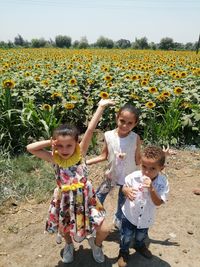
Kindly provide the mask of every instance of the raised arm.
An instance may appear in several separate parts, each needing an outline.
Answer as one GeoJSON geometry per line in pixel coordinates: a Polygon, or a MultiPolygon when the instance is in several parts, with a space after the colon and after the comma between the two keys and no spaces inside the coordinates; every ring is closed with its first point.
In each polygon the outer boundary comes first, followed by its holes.
{"type": "Polygon", "coordinates": [[[44,141],[39,141],[32,143],[28,145],[27,146],[27,151],[39,158],[40,158],[46,161],[53,162],[52,155],[51,151],[48,151],[44,148],[51,147],[51,140],[42,140],[44,141]]]}
{"type": "Polygon", "coordinates": [[[104,142],[101,154],[100,155],[93,158],[87,160],[86,163],[88,165],[96,164],[97,163],[107,160],[108,152],[107,145],[105,141],[104,142]]]}
{"type": "Polygon", "coordinates": [[[139,135],[137,135],[137,139],[136,143],[137,141],[136,145],[135,158],[136,165],[139,166],[141,162],[141,140],[139,135]]]}
{"type": "Polygon", "coordinates": [[[89,145],[90,142],[94,131],[101,117],[106,106],[110,105],[114,105],[114,103],[112,100],[108,99],[102,99],[99,103],[98,107],[91,120],[89,123],[88,127],[86,131],[80,144],[81,150],[82,155],[85,156],[87,152],[89,145]]]}

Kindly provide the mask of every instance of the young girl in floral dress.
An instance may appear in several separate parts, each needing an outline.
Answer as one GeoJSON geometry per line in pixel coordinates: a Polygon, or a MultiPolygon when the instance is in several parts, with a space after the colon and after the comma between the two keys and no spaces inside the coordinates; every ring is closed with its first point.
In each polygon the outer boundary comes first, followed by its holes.
{"type": "Polygon", "coordinates": [[[46,225],[46,230],[51,233],[58,232],[62,235],[66,242],[63,254],[63,263],[69,263],[73,261],[73,254],[74,250],[73,239],[78,242],[82,241],[86,237],[96,231],[96,237],[90,237],[88,241],[92,249],[94,260],[100,263],[104,262],[105,258],[102,249],[102,243],[108,234],[108,230],[105,224],[105,211],[96,197],[92,184],[87,177],[88,175],[86,166],[84,160],[86,154],[95,128],[106,106],[114,104],[112,100],[106,99],[108,100],[101,100],[97,109],[90,122],[81,142],[78,142],[78,131],[74,126],[62,125],[56,129],[54,131],[52,139],[32,143],[27,146],[28,151],[38,157],[53,164],[55,170],[57,187],[54,191],[54,196],[51,202],[49,210],[49,216],[46,225]],[[52,147],[52,151],[47,150],[48,147],[52,147]]]}

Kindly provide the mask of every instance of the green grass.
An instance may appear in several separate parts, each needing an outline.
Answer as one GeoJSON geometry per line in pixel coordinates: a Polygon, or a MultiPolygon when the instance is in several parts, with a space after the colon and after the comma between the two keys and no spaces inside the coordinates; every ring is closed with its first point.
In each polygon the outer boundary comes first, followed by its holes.
{"type": "Polygon", "coordinates": [[[54,173],[53,169],[51,164],[45,162],[32,156],[26,154],[13,158],[9,158],[9,156],[4,154],[3,156],[1,153],[0,158],[0,203],[6,200],[11,198],[17,200],[23,200],[26,198],[30,199],[33,198],[39,202],[45,201],[52,193],[55,186],[54,173]]]}

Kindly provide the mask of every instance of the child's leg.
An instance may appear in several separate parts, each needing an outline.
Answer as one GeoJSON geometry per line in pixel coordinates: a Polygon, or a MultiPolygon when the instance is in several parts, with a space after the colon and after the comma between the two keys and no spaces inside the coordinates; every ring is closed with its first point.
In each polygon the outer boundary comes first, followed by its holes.
{"type": "Polygon", "coordinates": [[[118,202],[117,211],[115,215],[117,219],[121,220],[122,218],[122,214],[123,214],[121,209],[124,203],[126,198],[125,197],[125,196],[122,191],[122,187],[124,186],[120,185],[118,195],[118,202]]]}
{"type": "Polygon", "coordinates": [[[103,206],[103,204],[106,198],[112,187],[111,186],[111,180],[109,179],[105,179],[107,180],[103,181],[96,191],[96,195],[103,206]]]}
{"type": "Polygon", "coordinates": [[[96,235],[95,244],[100,247],[102,244],[102,243],[105,239],[109,233],[109,228],[105,220],[104,220],[101,225],[96,228],[96,235]]]}
{"type": "Polygon", "coordinates": [[[72,239],[70,235],[69,234],[68,232],[67,234],[65,234],[64,238],[66,242],[63,253],[63,262],[66,263],[71,263],[73,261],[74,257],[73,258],[74,251],[74,247],[72,239]]]}
{"type": "Polygon", "coordinates": [[[129,253],[129,249],[131,241],[132,241],[135,229],[134,225],[132,225],[123,215],[122,219],[122,223],[120,233],[120,249],[118,259],[118,266],[127,266],[129,253]]]}
{"type": "Polygon", "coordinates": [[[145,242],[144,242],[146,238],[148,235],[148,228],[143,228],[145,229],[136,229],[135,236],[135,247],[134,247],[136,251],[142,255],[147,258],[152,258],[152,254],[150,250],[146,247],[145,242]]]}
{"type": "Polygon", "coordinates": [[[92,249],[93,257],[94,258],[96,262],[101,263],[105,261],[105,257],[102,250],[102,242],[104,241],[107,236],[109,232],[108,226],[106,224],[104,220],[103,223],[99,226],[96,229],[96,238],[92,237],[89,238],[88,242],[92,249]]]}

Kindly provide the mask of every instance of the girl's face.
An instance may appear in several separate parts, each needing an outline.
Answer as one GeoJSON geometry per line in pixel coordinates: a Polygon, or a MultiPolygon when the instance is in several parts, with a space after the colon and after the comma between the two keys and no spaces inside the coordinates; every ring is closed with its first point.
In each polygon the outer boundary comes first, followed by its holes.
{"type": "Polygon", "coordinates": [[[160,166],[160,165],[155,159],[145,158],[147,157],[142,157],[141,160],[141,166],[142,174],[149,177],[152,181],[155,178],[164,167],[165,166],[160,166]]]}
{"type": "Polygon", "coordinates": [[[73,154],[75,150],[77,143],[77,142],[74,138],[74,137],[67,135],[59,135],[56,137],[55,148],[58,152],[58,153],[63,159],[67,159],[71,157],[73,154]]]}
{"type": "Polygon", "coordinates": [[[127,110],[123,110],[117,117],[117,123],[118,129],[117,129],[119,137],[124,137],[128,135],[131,130],[137,125],[137,123],[135,115],[131,112],[127,110]]]}

